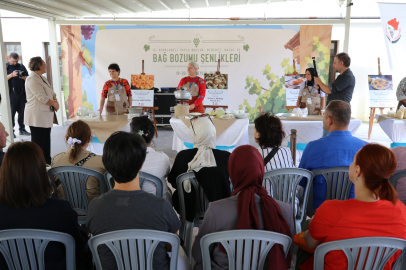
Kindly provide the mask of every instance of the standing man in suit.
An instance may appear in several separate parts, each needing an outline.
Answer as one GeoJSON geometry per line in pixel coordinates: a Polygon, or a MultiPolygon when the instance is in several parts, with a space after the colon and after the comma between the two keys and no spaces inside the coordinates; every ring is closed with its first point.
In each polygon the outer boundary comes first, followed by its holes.
{"type": "MultiPolygon", "coordinates": [[[[25,105],[27,101],[26,96],[25,85],[25,81],[28,76],[28,72],[23,64],[18,63],[19,59],[19,55],[13,52],[9,56],[9,61],[6,65],[8,83],[10,99],[11,111],[12,125],[14,130],[15,122],[15,114],[18,113],[19,135],[32,135],[25,130],[24,119],[24,115],[25,105]]],[[[14,139],[16,136],[13,129],[14,139]]]]}

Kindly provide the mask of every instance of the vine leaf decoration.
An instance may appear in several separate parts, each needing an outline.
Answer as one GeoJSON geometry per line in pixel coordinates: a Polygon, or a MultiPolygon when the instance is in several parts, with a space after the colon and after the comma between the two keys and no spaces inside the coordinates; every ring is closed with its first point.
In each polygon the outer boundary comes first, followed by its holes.
{"type": "MultiPolygon", "coordinates": [[[[249,103],[247,99],[244,99],[243,103],[239,105],[239,109],[241,110],[245,109],[249,113],[248,117],[250,121],[254,121],[261,113],[269,112],[272,114],[280,113],[281,112],[285,112],[286,98],[286,94],[284,86],[285,82],[285,76],[279,76],[271,72],[272,68],[268,63],[261,72],[266,78],[270,82],[268,83],[269,87],[267,89],[262,87],[262,86],[258,79],[248,76],[246,78],[246,85],[245,87],[248,91],[249,95],[256,95],[258,96],[255,102],[255,105],[253,106],[249,103]]],[[[289,59],[284,59],[280,65],[283,67],[289,68],[288,61],[289,63],[289,59]]]]}

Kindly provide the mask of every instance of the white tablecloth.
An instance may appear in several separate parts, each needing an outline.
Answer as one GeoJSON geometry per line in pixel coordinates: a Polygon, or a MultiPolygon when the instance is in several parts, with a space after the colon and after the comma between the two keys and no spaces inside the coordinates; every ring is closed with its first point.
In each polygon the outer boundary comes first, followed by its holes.
{"type": "MultiPolygon", "coordinates": [[[[103,155],[103,152],[104,144],[91,142],[88,147],[87,150],[92,152],[96,154],[97,155],[103,155]]],[[[130,132],[130,122],[120,131],[130,132]]]]}
{"type": "MultiPolygon", "coordinates": [[[[382,129],[393,142],[402,143],[406,143],[406,126],[404,121],[399,119],[386,119],[378,123],[382,129]]],[[[375,117],[378,121],[380,115],[381,114],[376,114],[375,117]]]]}
{"type": "MultiPolygon", "coordinates": [[[[322,137],[323,133],[323,121],[297,121],[281,120],[283,125],[284,130],[287,136],[291,133],[291,129],[297,129],[297,134],[301,136],[307,143],[318,139],[322,137]]],[[[361,125],[361,120],[355,119],[351,119],[349,126],[349,131],[353,134],[358,130],[361,125]]],[[[305,143],[298,135],[297,140],[298,143],[305,143]]]]}
{"type": "MultiPolygon", "coordinates": [[[[238,119],[226,130],[216,139],[216,146],[226,146],[228,147],[233,146],[239,147],[237,146],[249,144],[249,139],[248,130],[249,122],[248,117],[244,119],[238,119]]],[[[189,143],[193,143],[189,128],[184,124],[182,120],[174,118],[170,118],[170,123],[174,131],[172,149],[178,151],[188,149],[184,144],[184,142],[189,143]]],[[[226,151],[232,152],[232,149],[226,151]]]]}

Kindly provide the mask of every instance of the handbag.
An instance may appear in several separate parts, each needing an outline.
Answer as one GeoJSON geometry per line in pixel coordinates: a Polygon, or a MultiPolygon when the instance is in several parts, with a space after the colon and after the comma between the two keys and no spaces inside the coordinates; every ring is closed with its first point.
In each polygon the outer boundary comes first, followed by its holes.
{"type": "Polygon", "coordinates": [[[55,112],[54,111],[53,124],[55,124],[59,125],[59,123],[55,112]]]}
{"type": "MultiPolygon", "coordinates": [[[[53,124],[57,124],[58,125],[59,123],[55,112],[55,108],[52,106],[50,106],[50,109],[53,113],[54,111],[53,124]]],[[[41,77],[43,76],[40,76],[40,77],[46,85],[50,87],[46,81],[41,77]]]]}

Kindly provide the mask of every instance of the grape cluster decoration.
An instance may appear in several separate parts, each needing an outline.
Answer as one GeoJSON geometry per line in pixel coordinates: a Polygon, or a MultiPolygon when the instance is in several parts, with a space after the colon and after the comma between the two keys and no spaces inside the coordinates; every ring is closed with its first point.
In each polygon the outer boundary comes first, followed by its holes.
{"type": "Polygon", "coordinates": [[[95,26],[93,25],[82,25],[81,28],[81,33],[84,37],[86,41],[87,40],[91,39],[91,36],[95,29],[95,26]]]}
{"type": "Polygon", "coordinates": [[[198,38],[194,38],[193,40],[193,44],[194,43],[197,48],[200,42],[200,39],[198,38]]]}

